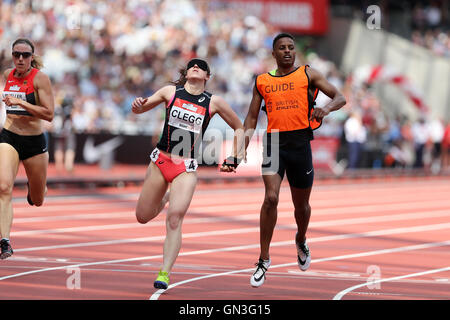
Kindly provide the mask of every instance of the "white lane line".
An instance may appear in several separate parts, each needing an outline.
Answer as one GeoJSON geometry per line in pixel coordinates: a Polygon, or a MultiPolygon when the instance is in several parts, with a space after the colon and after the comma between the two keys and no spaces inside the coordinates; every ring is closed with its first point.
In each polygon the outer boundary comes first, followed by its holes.
{"type": "MultiPolygon", "coordinates": [[[[403,214],[368,217],[344,219],[328,221],[314,222],[314,221],[310,223],[310,227],[316,227],[331,226],[339,224],[354,224],[374,222],[393,221],[398,221],[406,219],[417,219],[435,217],[450,216],[450,210],[440,210],[434,211],[429,209],[425,212],[417,212],[409,214],[403,214]],[[349,221],[353,219],[353,223],[349,221]]],[[[20,236],[31,236],[44,234],[63,233],[108,230],[113,230],[131,228],[142,228],[146,226],[135,222],[130,223],[87,226],[63,228],[47,229],[20,231],[14,231],[10,234],[15,237],[20,236]]],[[[247,215],[235,216],[227,216],[200,218],[186,218],[184,223],[189,224],[200,223],[223,222],[244,221],[257,219],[260,214],[245,214],[247,215]]],[[[279,218],[292,216],[292,211],[279,210],[279,218]]],[[[156,221],[151,223],[151,226],[161,226],[166,223],[163,221],[156,221]]],[[[320,215],[321,211],[319,208],[315,215],[320,215]]],[[[130,211],[130,216],[134,216],[134,213],[130,211]]],[[[293,223],[291,227],[297,227],[293,223]]],[[[127,212],[122,212],[119,214],[124,214],[127,212]]],[[[110,214],[111,218],[114,214],[110,214]]],[[[345,210],[343,212],[349,212],[345,210]]]]}
{"type": "MultiPolygon", "coordinates": [[[[386,188],[393,189],[398,189],[411,186],[411,182],[400,183],[396,182],[382,183],[378,182],[370,183],[365,183],[343,184],[339,182],[335,184],[318,184],[313,188],[321,193],[333,194],[342,192],[340,190],[351,190],[356,189],[361,192],[370,193],[371,196],[386,193],[386,188]],[[335,186],[339,186],[338,190],[335,186]]],[[[121,201],[137,201],[140,192],[128,192],[124,193],[112,194],[106,193],[63,195],[57,195],[47,194],[45,203],[52,205],[59,202],[79,202],[104,200],[108,200],[112,202],[121,201]]],[[[214,200],[209,196],[212,194],[222,194],[239,193],[264,195],[264,188],[262,184],[259,186],[246,186],[245,188],[229,189],[225,188],[215,189],[197,189],[193,200],[200,198],[213,204],[214,200]]],[[[448,187],[448,181],[430,181],[426,184],[422,181],[414,185],[416,191],[428,190],[432,187],[438,194],[448,192],[444,189],[448,187]]],[[[23,208],[29,208],[23,202],[26,197],[13,197],[13,204],[24,204],[23,208]]],[[[281,193],[286,193],[290,194],[290,190],[288,186],[283,185],[280,189],[281,193]]],[[[396,197],[399,199],[403,197],[396,197]]]]}
{"type": "MultiPolygon", "coordinates": [[[[13,224],[39,222],[62,221],[89,220],[96,220],[116,218],[133,218],[134,220],[135,212],[133,211],[119,211],[117,212],[70,215],[23,218],[16,218],[13,224]]],[[[218,219],[217,221],[249,220],[259,218],[259,212],[250,214],[231,216],[223,216],[204,218],[193,218],[188,214],[185,221],[192,220],[190,223],[208,223],[213,221],[209,219],[218,219]]],[[[375,219],[380,218],[387,219],[387,217],[393,217],[391,221],[398,220],[402,220],[402,216],[406,219],[418,219],[426,213],[418,212],[414,212],[416,213],[406,214],[388,215],[371,217],[355,218],[356,219],[375,219]]],[[[372,212],[380,212],[381,206],[385,211],[390,207],[382,204],[379,206],[373,207],[373,210],[367,210],[367,208],[360,208],[359,206],[341,207],[343,213],[353,213],[352,211],[359,213],[363,211],[366,214],[372,212]]],[[[432,210],[431,206],[426,208],[430,215],[426,214],[426,217],[436,217],[450,215],[450,210],[432,210]]],[[[314,216],[324,215],[329,209],[316,209],[314,212],[314,216]]],[[[217,208],[216,213],[220,213],[220,210],[230,212],[225,205],[223,208],[217,208]]],[[[291,216],[293,211],[285,211],[283,210],[279,213],[290,213],[291,216]]],[[[196,208],[190,212],[195,213],[200,210],[196,208]]],[[[333,214],[338,213],[337,209],[333,209],[333,214]]],[[[322,222],[314,222],[318,224],[322,222]]],[[[416,210],[419,208],[413,208],[416,210]]]]}
{"type": "Polygon", "coordinates": [[[24,223],[25,224],[36,222],[42,222],[65,221],[86,220],[94,220],[124,218],[130,218],[135,216],[135,211],[119,211],[115,212],[101,213],[79,214],[70,215],[48,216],[33,217],[23,218],[14,218],[14,224],[24,223]]]}
{"type": "Polygon", "coordinates": [[[333,297],[333,300],[341,300],[345,295],[354,290],[368,285],[373,285],[379,283],[391,281],[394,281],[407,278],[416,277],[424,275],[436,273],[450,270],[450,267],[444,267],[446,268],[441,268],[415,273],[399,276],[383,279],[374,280],[369,283],[366,282],[361,284],[350,287],[344,290],[343,290],[333,297]]]}
{"type": "MultiPolygon", "coordinates": [[[[356,218],[352,218],[331,220],[323,221],[311,222],[310,226],[317,228],[318,227],[331,226],[360,224],[378,222],[410,220],[426,218],[430,218],[443,217],[450,216],[450,210],[441,210],[421,212],[401,214],[394,214],[379,216],[356,218]]],[[[296,224],[291,225],[296,228],[296,224]]]]}
{"type": "MultiPolygon", "coordinates": [[[[85,243],[78,243],[63,245],[47,246],[28,248],[14,249],[15,252],[25,252],[45,250],[59,249],[64,248],[76,248],[92,246],[107,245],[113,245],[127,243],[146,242],[157,241],[161,241],[165,239],[165,235],[159,235],[157,236],[147,237],[128,239],[114,240],[104,241],[100,241],[85,243]]],[[[183,239],[202,237],[209,236],[218,235],[222,235],[237,234],[254,232],[259,231],[260,228],[254,227],[252,228],[241,228],[222,230],[201,232],[187,233],[183,234],[183,239]]]]}
{"type": "MultiPolygon", "coordinates": [[[[163,255],[154,255],[152,256],[148,256],[122,259],[103,261],[87,263],[83,263],[71,265],[57,267],[47,268],[20,273],[7,276],[0,277],[0,281],[8,279],[15,278],[32,274],[50,271],[61,270],[68,268],[72,268],[90,266],[108,264],[125,262],[147,260],[157,259],[163,257],[163,255]]],[[[186,252],[181,252],[178,256],[186,256],[193,255],[206,254],[218,252],[235,251],[242,250],[259,247],[259,244],[250,244],[252,245],[237,246],[220,248],[212,249],[208,249],[186,252]]],[[[275,243],[274,246],[284,245],[293,243],[293,241],[288,241],[280,243],[275,243]]]]}
{"type": "MultiPolygon", "coordinates": [[[[332,236],[328,236],[316,238],[312,238],[308,240],[310,243],[317,242],[339,240],[353,238],[360,238],[380,235],[393,234],[404,232],[419,232],[425,230],[435,230],[439,225],[432,225],[430,226],[426,226],[407,228],[398,228],[394,229],[380,230],[373,232],[347,234],[332,236]]],[[[18,277],[39,272],[58,270],[71,267],[77,267],[115,263],[130,261],[148,260],[162,257],[162,255],[157,255],[155,256],[150,256],[116,260],[112,260],[72,265],[59,267],[49,268],[1,277],[0,280],[18,277]]],[[[178,255],[181,256],[218,252],[231,251],[258,248],[260,243],[256,244],[241,246],[213,249],[186,252],[182,252],[178,255]]],[[[205,236],[208,235],[222,235],[228,232],[237,234],[242,233],[247,233],[251,230],[259,230],[259,228],[249,228],[245,229],[237,229],[197,233],[187,234],[183,236],[184,238],[205,236]]],[[[275,242],[271,244],[272,247],[276,246],[293,245],[293,240],[289,241],[275,242]]],[[[140,238],[141,242],[144,238],[140,238]]]]}
{"type": "MultiPolygon", "coordinates": [[[[388,249],[378,250],[358,253],[354,254],[350,254],[319,259],[313,259],[311,263],[317,264],[318,263],[323,262],[340,260],[377,255],[408,251],[425,249],[435,247],[450,245],[450,241],[443,241],[445,242],[426,243],[418,245],[407,246],[388,249]]],[[[161,294],[168,290],[183,284],[189,283],[210,278],[217,277],[225,276],[238,273],[250,272],[255,270],[255,267],[245,269],[237,270],[197,277],[174,283],[169,286],[167,290],[160,289],[155,292],[148,300],[158,300],[161,294]]],[[[277,268],[287,267],[292,266],[297,266],[297,261],[292,263],[288,263],[275,265],[270,265],[270,270],[277,268]]],[[[363,284],[367,286],[367,283],[363,284]]]]}
{"type": "MultiPolygon", "coordinates": [[[[388,229],[379,230],[362,233],[352,233],[340,235],[328,236],[312,238],[308,240],[309,242],[313,241],[317,242],[346,239],[357,237],[369,237],[401,233],[416,232],[439,230],[450,228],[450,223],[445,224],[437,224],[411,227],[388,229]]],[[[139,242],[164,240],[165,236],[161,235],[160,236],[133,238],[131,239],[121,239],[80,243],[66,244],[62,245],[46,246],[17,249],[14,250],[17,252],[23,252],[49,250],[67,248],[78,248],[91,246],[110,245],[139,242]]],[[[244,229],[240,228],[212,231],[188,233],[183,234],[183,238],[187,238],[216,235],[220,233],[222,235],[235,233],[241,231],[246,233],[259,232],[259,227],[253,227],[244,229]]],[[[291,224],[286,227],[279,224],[275,229],[288,228],[292,228],[291,224]]],[[[310,223],[310,226],[314,227],[314,223],[310,223]]],[[[342,221],[338,224],[343,225],[342,221]]]]}
{"type": "Polygon", "coordinates": [[[119,206],[129,205],[131,207],[135,207],[135,202],[127,201],[114,201],[112,202],[101,202],[81,203],[83,204],[77,203],[75,204],[71,203],[67,204],[61,204],[48,206],[36,207],[31,208],[29,207],[13,208],[15,214],[20,214],[24,213],[29,214],[32,212],[37,214],[41,213],[58,212],[63,214],[68,211],[92,211],[102,209],[113,209],[119,206]]]}
{"type": "MultiPolygon", "coordinates": [[[[15,217],[14,224],[36,222],[43,222],[67,220],[88,219],[99,219],[111,217],[125,216],[126,212],[130,217],[134,217],[134,203],[129,206],[130,211],[117,211],[117,206],[109,204],[101,204],[63,205],[49,209],[48,207],[42,208],[42,212],[55,211],[61,211],[61,215],[53,216],[23,217],[15,217]],[[76,210],[94,212],[82,214],[63,214],[69,209],[72,211],[76,210]],[[101,209],[108,209],[112,212],[106,213],[95,213],[101,209]]],[[[410,202],[369,204],[365,203],[361,204],[343,204],[338,206],[334,201],[330,209],[330,203],[327,205],[319,204],[318,200],[314,202],[312,213],[313,216],[334,215],[356,213],[377,213],[381,211],[412,210],[416,211],[421,209],[430,210],[434,209],[439,210],[446,206],[443,201],[427,200],[425,201],[417,201],[413,203],[410,202]]],[[[251,201],[240,203],[227,204],[213,205],[203,204],[191,205],[190,212],[216,213],[221,211],[230,212],[241,212],[245,210],[254,210],[259,215],[261,204],[252,199],[251,201]]],[[[294,207],[290,199],[285,200],[280,200],[278,207],[279,211],[285,209],[293,211],[294,207]]],[[[18,215],[17,209],[15,211],[16,216],[18,215]]],[[[449,205],[450,207],[450,200],[447,200],[449,205]]]]}
{"type": "MultiPolygon", "coordinates": [[[[317,184],[314,188],[315,190],[326,193],[339,193],[343,190],[351,190],[356,189],[361,192],[365,192],[376,197],[378,193],[385,194],[387,188],[392,189],[402,189],[406,187],[411,187],[411,183],[414,183],[415,192],[428,191],[431,187],[438,193],[449,193],[444,189],[448,189],[448,179],[436,179],[438,180],[420,181],[413,180],[405,181],[393,181],[389,182],[377,181],[366,183],[359,181],[352,183],[344,183],[337,181],[333,184],[317,184]],[[339,186],[338,190],[335,186],[339,186]]],[[[106,193],[67,195],[47,195],[46,200],[47,203],[70,200],[77,201],[83,201],[103,199],[114,201],[119,199],[136,201],[139,196],[139,192],[126,192],[128,193],[110,194],[106,193]]],[[[235,193],[237,189],[239,193],[249,193],[264,194],[264,188],[262,185],[248,186],[242,188],[232,189],[223,188],[215,189],[197,189],[195,198],[199,197],[204,195],[206,200],[210,194],[224,194],[235,193]]],[[[280,189],[282,193],[286,192],[290,195],[290,191],[286,181],[280,189]]],[[[22,203],[25,198],[14,198],[12,202],[18,202],[22,203]]]]}
{"type": "MultiPolygon", "coordinates": [[[[70,201],[73,196],[60,196],[56,198],[50,198],[46,206],[42,207],[32,208],[32,211],[38,212],[43,211],[62,211],[67,210],[67,202],[72,202],[69,204],[72,209],[88,209],[92,206],[96,205],[109,206],[116,206],[122,204],[130,204],[134,205],[138,198],[139,194],[121,194],[113,195],[108,194],[104,195],[86,195],[87,199],[75,199],[77,202],[70,201]],[[106,201],[98,203],[99,199],[106,201]],[[89,201],[91,203],[79,203],[89,201]]],[[[409,194],[406,198],[403,194],[389,193],[386,199],[386,189],[381,189],[383,198],[388,204],[403,203],[407,202],[409,205],[421,203],[425,201],[432,203],[447,201],[448,190],[434,186],[433,199],[419,199],[421,198],[410,199],[409,194]]],[[[318,186],[312,200],[314,206],[328,205],[332,204],[334,206],[342,204],[347,204],[348,199],[340,197],[336,194],[336,199],[330,200],[328,195],[324,196],[322,192],[329,193],[325,190],[323,190],[318,186]]],[[[217,204],[217,198],[211,197],[207,195],[202,196],[199,189],[194,196],[192,203],[194,205],[209,207],[217,204]]],[[[255,190],[254,195],[237,199],[239,203],[257,202],[259,206],[262,203],[264,191],[263,187],[255,190]]],[[[361,186],[358,186],[359,197],[352,199],[352,203],[363,205],[377,205],[377,201],[370,201],[370,199],[381,199],[371,191],[370,192],[369,201],[362,199],[358,204],[361,192],[366,192],[366,190],[361,191],[361,186]]],[[[280,195],[281,200],[290,201],[290,195],[289,188],[282,188],[280,195]]],[[[237,194],[248,193],[245,189],[236,191],[236,189],[220,189],[219,191],[226,194],[231,193],[237,194]]],[[[17,213],[30,213],[30,207],[25,205],[13,209],[17,213]]],[[[337,193],[342,191],[342,186],[340,185],[337,191],[335,185],[332,190],[337,193]]]]}

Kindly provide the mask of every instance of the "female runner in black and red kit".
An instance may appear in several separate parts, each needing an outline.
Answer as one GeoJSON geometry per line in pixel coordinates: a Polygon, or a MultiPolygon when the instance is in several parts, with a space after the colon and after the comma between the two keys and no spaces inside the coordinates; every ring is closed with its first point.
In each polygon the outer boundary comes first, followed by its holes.
{"type": "Polygon", "coordinates": [[[7,258],[14,253],[9,239],[11,226],[13,219],[12,192],[20,161],[23,163],[28,180],[28,194],[27,199],[29,204],[38,206],[42,205],[46,189],[47,168],[49,156],[47,150],[47,143],[43,131],[43,120],[52,121],[54,113],[54,101],[51,84],[48,76],[39,70],[42,66],[41,58],[34,54],[34,45],[27,39],[17,39],[12,46],[12,55],[15,68],[8,69],[3,72],[6,83],[2,95],[2,100],[5,105],[7,115],[3,129],[0,133],[0,233],[1,260],[7,258]]]}
{"type": "Polygon", "coordinates": [[[206,61],[199,59],[192,59],[181,73],[180,79],[173,85],[165,86],[147,98],[136,98],[132,104],[132,112],[137,113],[143,113],[155,107],[164,102],[166,107],[166,117],[162,136],[156,148],[152,151],[150,156],[151,160],[137,205],[136,214],[138,222],[146,223],[158,215],[169,201],[166,220],[166,235],[163,252],[163,265],[154,284],[154,288],[167,289],[169,282],[169,274],[178,255],[181,245],[182,231],[182,222],[193,196],[197,181],[197,163],[196,158],[201,140],[211,118],[217,113],[235,131],[234,140],[233,156],[229,157],[221,167],[221,171],[233,173],[244,154],[235,150],[243,150],[243,126],[238,117],[224,99],[205,91],[206,82],[210,76],[210,70],[206,61]],[[171,183],[170,193],[166,191],[171,183]]]}

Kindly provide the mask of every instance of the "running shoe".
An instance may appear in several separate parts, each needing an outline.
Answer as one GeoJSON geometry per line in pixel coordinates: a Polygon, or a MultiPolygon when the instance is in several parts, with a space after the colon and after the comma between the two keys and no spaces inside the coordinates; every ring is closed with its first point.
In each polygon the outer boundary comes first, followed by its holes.
{"type": "Polygon", "coordinates": [[[296,242],[297,252],[297,256],[298,264],[299,268],[303,271],[305,271],[309,268],[311,260],[311,257],[309,248],[305,240],[302,244],[300,244],[296,242]]]}
{"type": "Polygon", "coordinates": [[[154,283],[154,287],[158,289],[167,289],[169,284],[169,277],[168,272],[161,271],[160,270],[157,278],[154,283]]]}
{"type": "Polygon", "coordinates": [[[2,239],[0,242],[1,251],[0,258],[1,260],[5,259],[9,257],[13,254],[13,250],[8,240],[2,239]]]}
{"type": "Polygon", "coordinates": [[[253,288],[254,287],[258,287],[262,285],[264,283],[265,279],[265,274],[269,267],[271,263],[271,260],[264,260],[260,258],[258,262],[254,265],[257,267],[255,272],[254,273],[251,277],[250,282],[253,288]]]}

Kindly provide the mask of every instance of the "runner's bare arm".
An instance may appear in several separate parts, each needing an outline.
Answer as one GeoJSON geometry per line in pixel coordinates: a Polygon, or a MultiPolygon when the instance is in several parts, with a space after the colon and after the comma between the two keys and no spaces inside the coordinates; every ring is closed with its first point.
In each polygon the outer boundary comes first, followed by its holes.
{"type": "Polygon", "coordinates": [[[256,127],[261,104],[262,102],[262,98],[258,91],[257,92],[256,86],[254,86],[252,100],[251,100],[248,113],[244,122],[245,140],[245,149],[247,149],[249,143],[252,137],[254,130],[256,127]]]}
{"type": "Polygon", "coordinates": [[[307,72],[310,79],[311,85],[321,91],[330,98],[332,99],[328,104],[322,107],[316,107],[310,116],[310,120],[313,120],[314,118],[319,121],[323,119],[327,115],[331,112],[339,109],[346,104],[346,100],[342,93],[333,85],[318,71],[312,68],[307,68],[306,72],[307,72]]]}
{"type": "Polygon", "coordinates": [[[175,93],[175,86],[170,85],[162,88],[158,90],[151,96],[146,98],[138,97],[133,101],[132,106],[132,112],[138,114],[143,113],[152,109],[160,104],[164,102],[168,103],[175,93]]]}
{"type": "MultiPolygon", "coordinates": [[[[211,99],[211,117],[216,113],[220,115],[223,120],[234,130],[234,135],[233,144],[232,157],[239,159],[243,159],[245,157],[244,152],[244,133],[243,126],[241,121],[231,107],[223,98],[219,96],[213,95],[211,99]]],[[[234,168],[228,168],[228,166],[222,166],[222,168],[227,167],[225,171],[234,171],[234,168]]]]}

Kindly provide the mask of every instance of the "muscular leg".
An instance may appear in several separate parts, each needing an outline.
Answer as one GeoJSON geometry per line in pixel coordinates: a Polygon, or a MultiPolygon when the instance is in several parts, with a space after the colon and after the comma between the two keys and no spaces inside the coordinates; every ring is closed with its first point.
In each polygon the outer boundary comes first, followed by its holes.
{"type": "Polygon", "coordinates": [[[260,211],[260,258],[264,260],[269,260],[269,253],[270,245],[274,229],[277,219],[277,209],[279,197],[280,187],[282,180],[279,174],[274,174],[270,175],[263,175],[263,179],[265,187],[265,196],[263,204],[260,211]]]}
{"type": "Polygon", "coordinates": [[[197,177],[196,173],[182,173],[173,180],[171,187],[170,198],[166,221],[166,236],[164,244],[164,254],[162,271],[169,272],[172,268],[179,253],[181,247],[182,237],[182,225],[183,219],[188,209],[193,196],[197,181],[197,177]]]}
{"type": "Polygon", "coordinates": [[[12,197],[12,193],[15,179],[18,171],[19,163],[19,157],[17,151],[9,144],[2,143],[0,146],[0,213],[0,237],[5,238],[9,238],[13,218],[12,197]]]}
{"type": "Polygon", "coordinates": [[[152,162],[151,162],[148,168],[142,190],[136,208],[136,217],[138,222],[144,224],[156,217],[163,209],[167,201],[167,197],[164,196],[168,187],[168,183],[163,176],[159,168],[152,162]]]}
{"type": "Polygon", "coordinates": [[[43,204],[45,194],[47,189],[46,185],[47,175],[47,171],[49,156],[47,152],[32,157],[22,161],[27,175],[29,186],[29,191],[31,199],[34,205],[39,206],[43,204]]]}
{"type": "Polygon", "coordinates": [[[313,187],[305,188],[299,188],[291,187],[291,194],[295,210],[295,217],[298,230],[296,241],[299,243],[303,243],[306,238],[306,231],[307,231],[311,213],[311,208],[309,202],[310,194],[313,187]]]}

